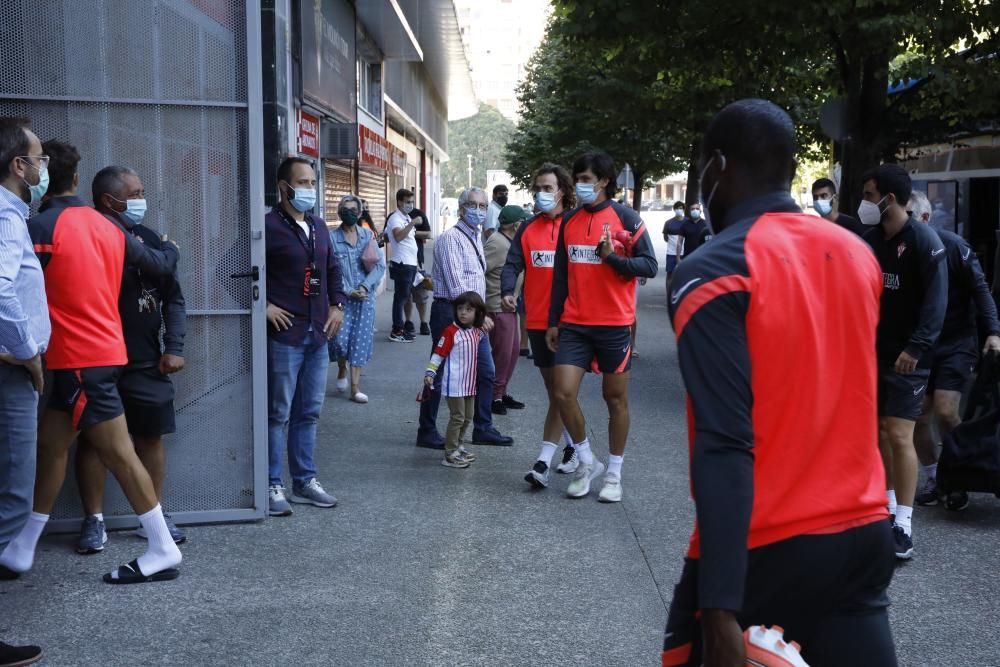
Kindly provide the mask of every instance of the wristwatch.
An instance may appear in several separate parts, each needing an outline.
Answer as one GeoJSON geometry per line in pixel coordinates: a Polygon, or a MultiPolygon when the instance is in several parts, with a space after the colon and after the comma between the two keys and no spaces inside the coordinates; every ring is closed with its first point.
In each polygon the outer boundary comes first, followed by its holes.
{"type": "Polygon", "coordinates": [[[345,309],[345,305],[342,303],[341,303],[334,304],[334,308],[335,307],[341,311],[343,312],[345,309]]]}

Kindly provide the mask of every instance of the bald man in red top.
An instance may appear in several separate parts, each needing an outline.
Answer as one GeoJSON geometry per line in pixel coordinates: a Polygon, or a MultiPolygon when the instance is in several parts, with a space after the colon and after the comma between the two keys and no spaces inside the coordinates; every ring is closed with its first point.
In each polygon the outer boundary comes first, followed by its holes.
{"type": "Polygon", "coordinates": [[[896,661],[886,608],[894,561],[892,536],[884,494],[885,477],[878,448],[875,338],[883,276],[874,255],[856,235],[803,214],[789,195],[795,164],[794,126],[785,111],[764,100],[742,100],[723,109],[710,124],[703,142],[701,190],[715,235],[712,241],[682,263],[674,276],[669,303],[688,400],[691,485],[697,519],[682,575],[670,607],[662,665],[744,665],[747,658],[742,632],[753,625],[780,625],[788,642],[797,642],[808,665],[893,666],[896,661]]]}

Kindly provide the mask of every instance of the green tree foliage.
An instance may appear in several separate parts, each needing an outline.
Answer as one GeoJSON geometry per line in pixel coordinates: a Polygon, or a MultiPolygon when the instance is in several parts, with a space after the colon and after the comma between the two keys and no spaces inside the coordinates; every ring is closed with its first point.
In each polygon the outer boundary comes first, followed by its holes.
{"type": "Polygon", "coordinates": [[[588,74],[593,67],[620,80],[606,87],[589,87],[583,96],[561,98],[558,106],[545,99],[529,112],[507,155],[519,177],[532,156],[523,147],[558,155],[570,149],[563,133],[543,127],[566,118],[570,136],[605,142],[610,152],[624,148],[606,139],[603,133],[615,133],[645,153],[649,143],[660,143],[661,151],[648,175],[657,176],[672,161],[689,165],[689,197],[697,196],[693,155],[709,118],[728,102],[750,96],[767,98],[787,109],[798,125],[801,147],[830,145],[818,128],[820,106],[835,96],[845,100],[845,138],[838,146],[843,181],[842,204],[851,211],[859,196],[861,172],[898,153],[901,144],[945,138],[995,116],[1000,100],[998,53],[1000,49],[1000,3],[983,0],[829,0],[823,3],[780,3],[769,0],[646,0],[554,0],[555,12],[546,42],[563,50],[542,67],[538,58],[523,96],[562,89],[545,79],[561,76],[568,62],[572,74],[588,74]],[[604,127],[577,132],[579,115],[604,127]],[[914,84],[890,96],[887,89],[909,81],[914,84]],[[656,127],[669,126],[665,135],[656,127]]]}
{"type": "Polygon", "coordinates": [[[487,170],[504,169],[506,165],[503,158],[504,150],[515,128],[514,123],[505,117],[496,108],[482,103],[476,115],[449,123],[448,152],[451,159],[442,166],[442,196],[455,197],[468,185],[468,164],[467,155],[472,155],[472,183],[481,187],[485,186],[487,170]]]}

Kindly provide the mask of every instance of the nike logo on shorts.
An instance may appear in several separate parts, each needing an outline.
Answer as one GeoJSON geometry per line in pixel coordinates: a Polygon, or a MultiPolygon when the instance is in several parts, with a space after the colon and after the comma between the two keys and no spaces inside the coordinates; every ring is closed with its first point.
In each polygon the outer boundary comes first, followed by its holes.
{"type": "Polygon", "coordinates": [[[925,388],[926,385],[922,385],[913,391],[913,395],[916,396],[920,394],[925,388]]]}
{"type": "Polygon", "coordinates": [[[934,250],[931,251],[931,256],[934,257],[944,252],[944,251],[943,247],[942,249],[934,250]]]}

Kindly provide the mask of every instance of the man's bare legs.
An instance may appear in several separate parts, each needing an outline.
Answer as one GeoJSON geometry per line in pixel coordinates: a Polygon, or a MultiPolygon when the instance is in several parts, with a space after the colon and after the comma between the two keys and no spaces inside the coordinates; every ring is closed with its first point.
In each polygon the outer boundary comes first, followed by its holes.
{"type": "Polygon", "coordinates": [[[912,509],[916,492],[917,476],[917,459],[914,442],[914,432],[915,424],[913,420],[891,417],[882,417],[880,421],[880,430],[884,435],[880,434],[880,447],[886,468],[887,488],[895,491],[896,509],[896,523],[910,536],[911,526],[912,509]]]}

